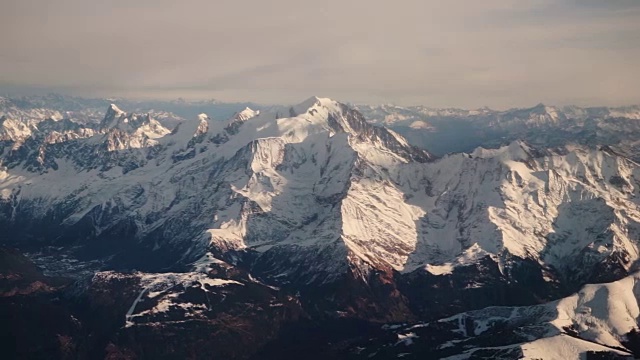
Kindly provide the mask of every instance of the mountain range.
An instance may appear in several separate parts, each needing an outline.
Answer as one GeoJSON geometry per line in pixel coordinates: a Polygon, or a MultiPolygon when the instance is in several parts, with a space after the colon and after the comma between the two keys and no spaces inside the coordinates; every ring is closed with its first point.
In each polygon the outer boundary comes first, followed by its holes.
{"type": "Polygon", "coordinates": [[[425,147],[436,154],[441,155],[457,152],[472,152],[476,147],[495,148],[517,140],[522,140],[541,148],[555,147],[573,143],[589,146],[604,145],[614,146],[626,155],[638,160],[636,133],[640,114],[640,106],[630,106],[613,108],[603,107],[592,107],[584,108],[573,106],[556,107],[539,104],[531,108],[519,108],[500,111],[484,108],[473,110],[451,109],[435,109],[422,106],[402,107],[391,105],[372,106],[368,105],[355,106],[370,122],[389,127],[402,134],[413,144],[425,147]]]}
{"type": "Polygon", "coordinates": [[[59,358],[296,358],[303,350],[306,357],[379,358],[399,357],[472,358],[627,358],[638,354],[638,294],[636,288],[640,225],[640,166],[636,161],[639,108],[557,108],[540,105],[530,109],[465,111],[387,106],[351,106],[326,98],[312,97],[293,107],[240,108],[225,121],[202,114],[186,119],[166,111],[130,113],[111,103],[101,118],[93,108],[80,106],[72,111],[32,101],[28,105],[9,99],[0,100],[0,228],[2,244],[19,250],[3,250],[2,308],[7,314],[19,312],[5,330],[17,338],[13,357],[38,356],[54,349],[59,358]],[[34,323],[31,319],[52,309],[57,313],[34,323]],[[27,335],[37,327],[42,339],[27,335]]]}

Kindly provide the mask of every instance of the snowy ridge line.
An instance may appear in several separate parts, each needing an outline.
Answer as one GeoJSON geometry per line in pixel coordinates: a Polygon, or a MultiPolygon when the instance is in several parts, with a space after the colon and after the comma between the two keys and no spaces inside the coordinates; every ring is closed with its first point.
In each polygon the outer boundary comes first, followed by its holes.
{"type": "Polygon", "coordinates": [[[372,269],[391,269],[404,273],[422,270],[436,276],[445,276],[488,257],[504,270],[512,257],[531,260],[544,269],[547,282],[570,276],[583,283],[598,266],[620,266],[624,272],[640,257],[636,237],[640,234],[639,165],[611,152],[580,147],[541,151],[519,140],[494,150],[478,149],[470,154],[453,154],[437,159],[427,152],[412,146],[397,133],[369,125],[360,113],[330,99],[313,97],[291,109],[289,118],[278,112],[244,110],[224,123],[200,116],[170,132],[148,116],[131,115],[111,106],[102,122],[104,132],[87,138],[73,139],[38,150],[35,163],[17,161],[0,170],[0,203],[13,213],[8,225],[21,216],[43,220],[52,210],[64,226],[56,229],[63,232],[82,227],[86,237],[109,236],[110,231],[126,224],[134,229],[133,238],[148,246],[151,252],[176,249],[176,260],[191,263],[210,251],[230,262],[234,252],[254,252],[268,275],[309,281],[334,279],[354,263],[365,276],[372,269]],[[282,269],[281,258],[290,260],[292,268],[282,269]]]}

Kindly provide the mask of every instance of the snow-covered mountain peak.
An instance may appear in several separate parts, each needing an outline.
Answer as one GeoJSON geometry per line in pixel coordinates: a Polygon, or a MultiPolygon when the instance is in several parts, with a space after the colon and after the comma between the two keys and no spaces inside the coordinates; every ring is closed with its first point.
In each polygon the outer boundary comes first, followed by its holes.
{"type": "Polygon", "coordinates": [[[120,150],[149,147],[157,144],[157,140],[171,133],[171,131],[166,128],[156,120],[152,118],[149,113],[143,114],[126,113],[113,104],[108,107],[106,114],[99,127],[99,133],[103,134],[101,138],[96,138],[90,141],[105,144],[107,151],[111,151],[120,150]]]}
{"type": "Polygon", "coordinates": [[[254,117],[260,113],[259,111],[255,111],[248,107],[245,108],[245,109],[235,114],[233,118],[237,120],[244,121],[245,121],[254,117]]]}
{"type": "Polygon", "coordinates": [[[185,157],[192,157],[195,153],[195,146],[205,141],[207,135],[211,133],[213,128],[221,126],[221,122],[212,120],[206,113],[201,113],[191,120],[186,120],[178,124],[169,135],[163,137],[159,142],[171,149],[168,153],[172,153],[173,160],[178,160],[185,157]]]}
{"type": "Polygon", "coordinates": [[[120,130],[129,133],[134,133],[139,132],[144,133],[151,138],[158,138],[166,135],[170,133],[170,131],[162,126],[159,122],[152,118],[149,113],[141,114],[127,113],[118,108],[115,104],[111,104],[108,108],[105,116],[100,125],[100,129],[105,132],[108,132],[114,130],[120,130]]]}
{"type": "Polygon", "coordinates": [[[339,103],[331,99],[327,98],[321,98],[316,96],[312,96],[304,101],[292,107],[292,116],[299,115],[307,113],[312,113],[313,111],[323,107],[327,109],[336,110],[339,103]]]}
{"type": "Polygon", "coordinates": [[[108,111],[112,111],[119,115],[124,114],[122,113],[126,113],[120,109],[116,104],[111,103],[109,106],[108,111]]]}
{"type": "Polygon", "coordinates": [[[211,126],[211,124],[210,124],[212,120],[207,114],[202,113],[198,115],[198,124],[196,129],[193,133],[192,137],[195,138],[202,136],[204,136],[209,130],[211,126]]]}
{"type": "Polygon", "coordinates": [[[209,116],[208,115],[204,113],[200,113],[197,117],[199,121],[207,121],[209,120],[209,116]]]}
{"type": "Polygon", "coordinates": [[[110,104],[105,115],[105,119],[115,119],[125,115],[125,112],[123,111],[116,105],[112,103],[113,104],[110,104]]]}
{"type": "Polygon", "coordinates": [[[508,144],[496,149],[487,149],[479,147],[470,154],[472,157],[483,158],[500,158],[501,160],[522,161],[527,161],[532,159],[532,151],[534,151],[527,143],[521,140],[516,140],[508,144]]]}
{"type": "Polygon", "coordinates": [[[545,105],[541,103],[531,108],[525,109],[513,109],[498,113],[497,116],[498,116],[496,124],[524,124],[525,126],[540,127],[546,126],[550,124],[556,124],[560,121],[566,119],[566,118],[557,108],[545,105]]]}
{"type": "Polygon", "coordinates": [[[120,120],[124,120],[127,114],[116,106],[115,104],[111,104],[108,108],[103,119],[100,124],[100,129],[107,129],[116,127],[120,120]]]}
{"type": "Polygon", "coordinates": [[[377,148],[388,155],[393,154],[400,158],[427,159],[431,157],[426,151],[415,148],[409,145],[406,140],[399,135],[387,129],[369,124],[359,112],[345,105],[333,100],[325,98],[312,97],[299,104],[284,110],[281,108],[262,112],[244,111],[231,118],[223,127],[217,126],[211,131],[212,135],[211,141],[219,146],[217,154],[229,158],[252,141],[270,139],[286,144],[291,144],[304,142],[311,138],[315,141],[340,134],[345,134],[351,146],[364,154],[368,145],[377,148]]]}
{"type": "Polygon", "coordinates": [[[23,122],[16,120],[10,119],[5,116],[0,116],[0,140],[4,140],[18,142],[23,140],[27,138],[32,135],[32,129],[28,125],[23,122]]]}

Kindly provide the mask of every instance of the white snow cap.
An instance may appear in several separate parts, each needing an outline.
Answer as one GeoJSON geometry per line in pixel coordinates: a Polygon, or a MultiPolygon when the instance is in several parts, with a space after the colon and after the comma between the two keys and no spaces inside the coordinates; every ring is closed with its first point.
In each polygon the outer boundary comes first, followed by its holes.
{"type": "Polygon", "coordinates": [[[114,103],[110,104],[108,111],[109,111],[113,112],[119,116],[120,115],[124,114],[125,112],[123,111],[114,104],[112,104],[114,103]]]}
{"type": "Polygon", "coordinates": [[[337,103],[333,100],[328,98],[322,98],[315,96],[313,96],[293,107],[296,114],[302,114],[307,112],[311,109],[316,106],[325,106],[337,103]]]}
{"type": "Polygon", "coordinates": [[[254,117],[259,114],[259,111],[255,111],[248,107],[245,108],[245,109],[237,113],[234,117],[236,119],[244,121],[254,117]]]}

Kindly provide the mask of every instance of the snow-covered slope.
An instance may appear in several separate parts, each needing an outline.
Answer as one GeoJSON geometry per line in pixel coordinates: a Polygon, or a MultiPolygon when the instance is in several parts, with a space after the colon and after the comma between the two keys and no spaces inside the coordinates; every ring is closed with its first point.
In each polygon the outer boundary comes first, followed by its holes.
{"type": "MultiPolygon", "coordinates": [[[[422,201],[425,216],[422,220],[423,247],[415,251],[433,261],[444,261],[447,257],[456,256],[464,249],[476,244],[484,251],[497,255],[503,252],[522,258],[531,258],[566,274],[573,269],[562,269],[566,263],[570,268],[581,263],[580,271],[588,271],[591,263],[618,255],[626,267],[638,258],[637,244],[640,216],[636,199],[638,168],[636,163],[607,151],[576,148],[567,148],[560,153],[554,152],[541,153],[520,142],[516,142],[496,150],[479,149],[469,155],[459,154],[448,156],[429,166],[425,175],[429,182],[431,195],[422,201]]],[[[425,258],[418,258],[417,265],[425,262],[425,258]]]]}
{"type": "Polygon", "coordinates": [[[419,358],[429,353],[436,357],[450,359],[470,359],[482,356],[499,359],[588,359],[587,353],[615,354],[623,358],[633,358],[634,354],[639,356],[638,327],[640,292],[640,274],[635,273],[620,280],[609,283],[585,285],[578,293],[562,299],[539,305],[514,307],[492,307],[460,314],[428,323],[384,327],[396,336],[398,341],[390,346],[373,339],[358,351],[361,357],[376,358],[389,358],[393,353],[402,354],[407,358],[419,358]]]}

